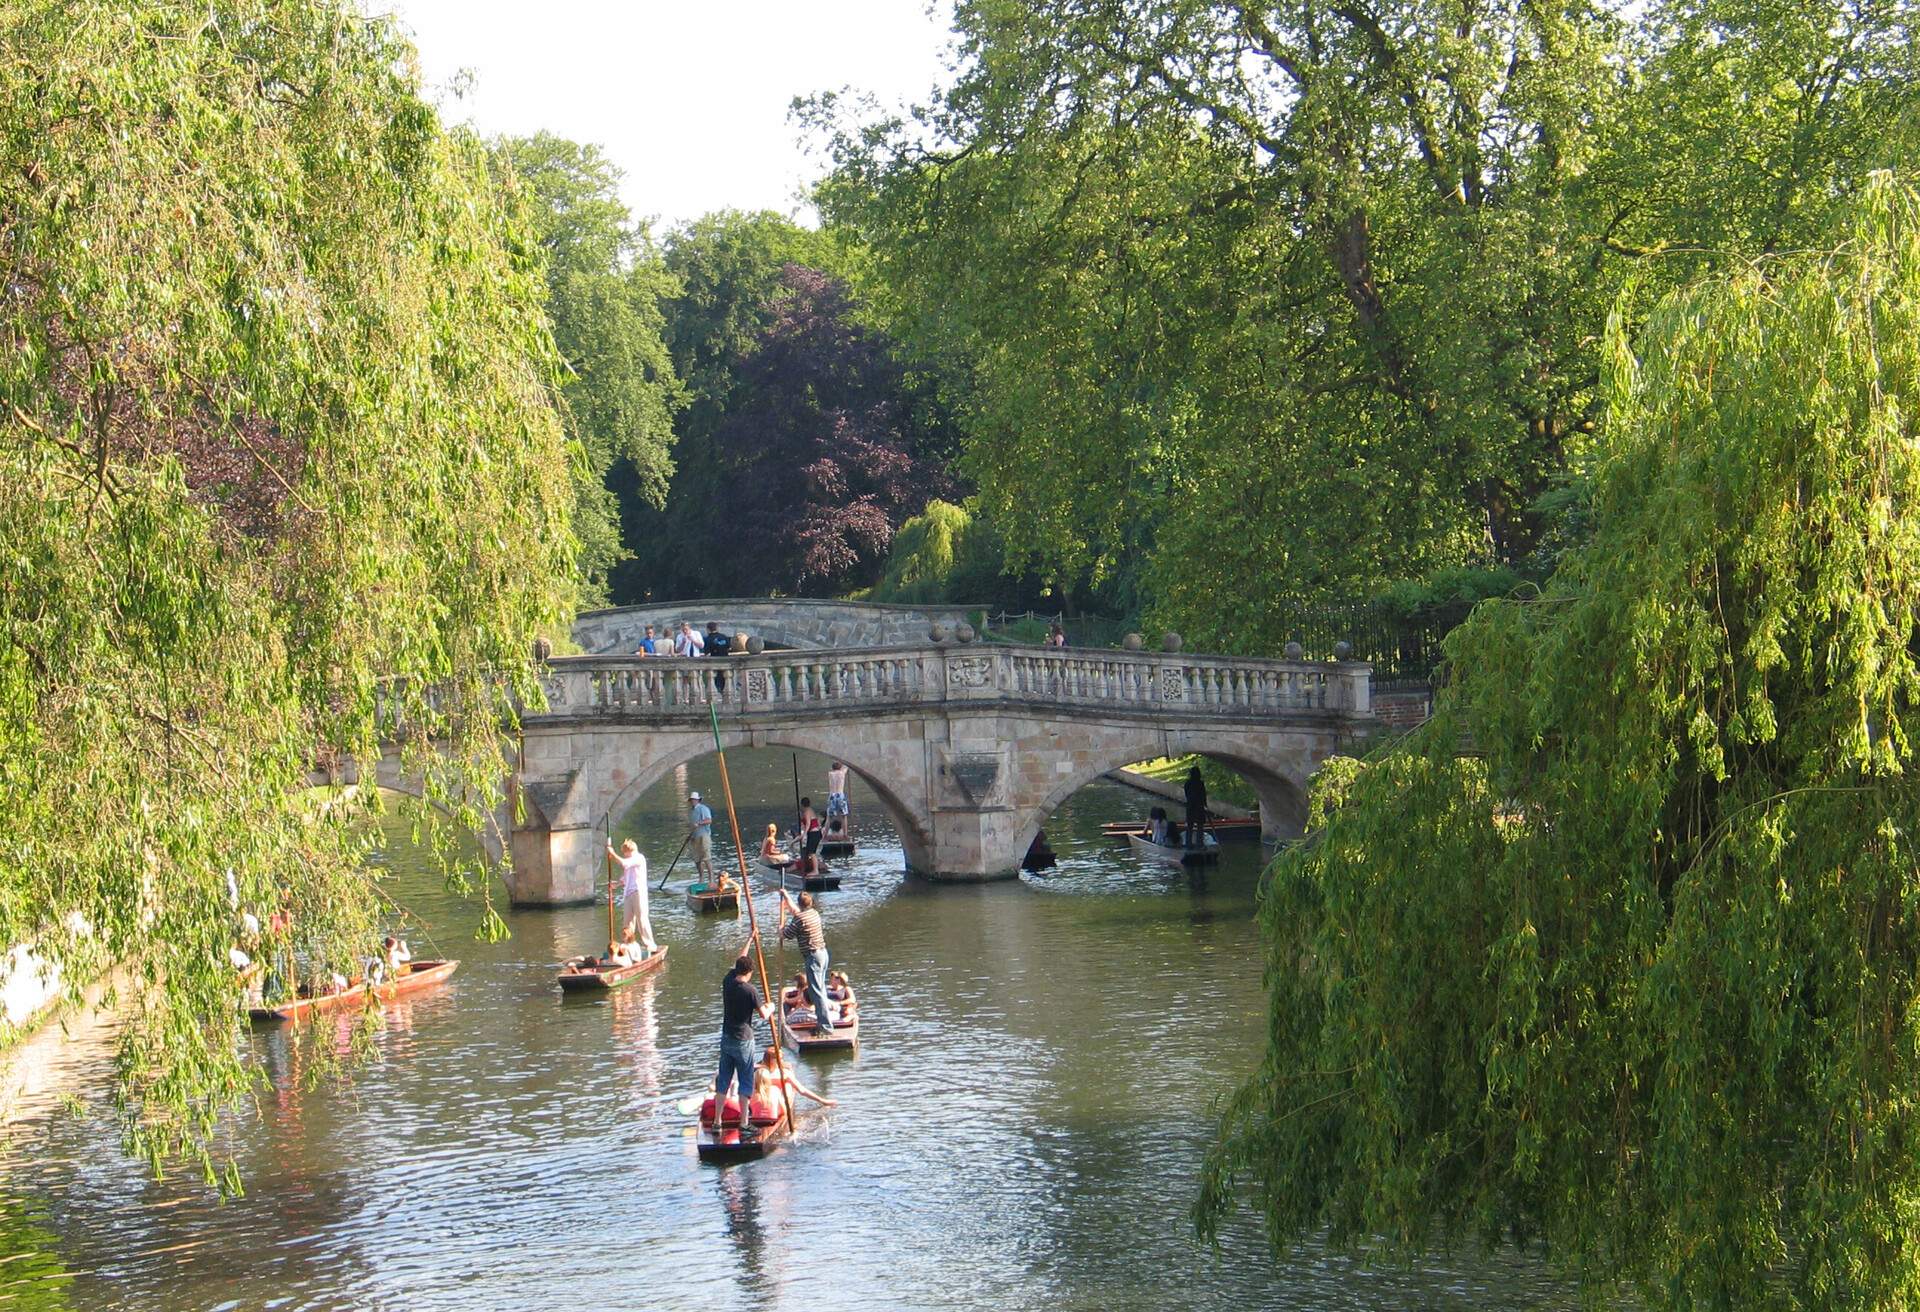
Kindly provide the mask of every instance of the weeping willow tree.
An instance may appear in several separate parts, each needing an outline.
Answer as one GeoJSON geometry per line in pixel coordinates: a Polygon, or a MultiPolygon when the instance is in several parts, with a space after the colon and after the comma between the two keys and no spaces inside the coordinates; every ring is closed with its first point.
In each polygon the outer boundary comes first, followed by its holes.
{"type": "Polygon", "coordinates": [[[1776,259],[1667,299],[1634,346],[1613,329],[1607,440],[1591,474],[1596,534],[1536,599],[1483,604],[1447,644],[1453,680],[1427,728],[1390,753],[1328,769],[1314,799],[1318,838],[1281,862],[1261,914],[1269,943],[1270,1041],[1261,1073],[1231,1100],[1197,1207],[1203,1233],[1250,1197],[1279,1246],[1325,1231],[1338,1243],[1408,1252],[1462,1240],[1537,1242],[1600,1297],[1624,1285],[1658,1308],[1907,1307],[1920,1297],[1920,795],[1913,775],[1920,556],[1920,199],[1884,175],[1860,195],[1847,239],[1829,254],[1776,259]]]}
{"type": "Polygon", "coordinates": [[[395,733],[431,801],[471,823],[498,800],[501,719],[531,687],[529,640],[559,623],[573,589],[567,454],[555,416],[542,272],[520,202],[494,189],[479,143],[441,129],[394,28],[333,0],[222,0],[208,5],[20,0],[0,8],[0,822],[0,947],[33,946],[72,991],[106,961],[126,962],[131,1019],[121,1051],[121,1087],[132,1141],[158,1164],[184,1153],[213,1169],[207,1145],[219,1111],[243,1088],[232,950],[248,913],[264,927],[250,955],[276,964],[283,980],[353,964],[370,948],[384,905],[356,844],[357,806],[315,807],[305,788],[316,764],[371,760],[395,733]]]}

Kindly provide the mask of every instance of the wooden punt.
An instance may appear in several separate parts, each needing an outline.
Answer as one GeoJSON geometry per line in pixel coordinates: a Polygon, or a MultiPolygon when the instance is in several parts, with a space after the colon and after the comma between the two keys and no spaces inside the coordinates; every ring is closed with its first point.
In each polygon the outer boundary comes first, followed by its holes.
{"type": "Polygon", "coordinates": [[[446,980],[459,966],[459,960],[422,960],[413,962],[408,973],[371,986],[365,979],[357,980],[341,992],[298,998],[278,1005],[249,1007],[249,1015],[255,1022],[298,1023],[311,1015],[364,1005],[369,991],[382,1004],[435,986],[446,980]]]}
{"type": "Polygon", "coordinates": [[[1128,841],[1135,852],[1175,864],[1184,865],[1206,864],[1216,862],[1219,856],[1218,841],[1210,834],[1203,835],[1204,845],[1196,848],[1156,843],[1136,831],[1128,835],[1128,841]]]}
{"type": "Polygon", "coordinates": [[[686,897],[687,905],[696,912],[706,913],[739,909],[739,890],[737,885],[722,890],[706,885],[696,885],[689,888],[686,897]]]}
{"type": "Polygon", "coordinates": [[[763,861],[762,865],[767,875],[777,880],[782,888],[798,887],[810,892],[837,891],[841,886],[841,876],[829,874],[802,877],[789,872],[790,865],[777,866],[763,861]]]}
{"type": "MultiPolygon", "coordinates": [[[[1216,817],[1207,822],[1206,831],[1220,841],[1254,841],[1261,837],[1261,823],[1257,817],[1216,817]]],[[[1137,820],[1108,821],[1101,826],[1103,836],[1116,841],[1122,841],[1141,831],[1144,822],[1137,820]]]]}
{"type": "Polygon", "coordinates": [[[782,858],[777,860],[769,858],[763,855],[758,858],[763,869],[774,872],[783,872],[791,866],[796,858],[789,854],[783,854],[782,858]]]}
{"type": "Polygon", "coordinates": [[[558,975],[559,986],[566,992],[604,991],[619,987],[656,971],[666,960],[668,945],[662,945],[651,956],[626,966],[607,968],[583,965],[587,958],[581,957],[570,958],[562,967],[558,975]]]}
{"type": "Polygon", "coordinates": [[[781,1034],[785,1044],[802,1054],[820,1052],[857,1050],[860,1024],[857,1006],[850,1024],[835,1025],[830,1033],[818,1033],[810,1020],[798,1029],[787,1020],[791,1013],[783,994],[781,1034]]]}
{"type": "Polygon", "coordinates": [[[759,1160],[779,1150],[792,1136],[792,1130],[786,1118],[772,1125],[760,1127],[757,1135],[750,1139],[742,1139],[740,1129],[733,1126],[711,1127],[700,1122],[696,1139],[699,1161],[724,1164],[759,1160]]]}
{"type": "Polygon", "coordinates": [[[821,855],[841,857],[849,856],[855,853],[857,849],[857,843],[850,836],[843,839],[824,839],[819,849],[821,855]]]}

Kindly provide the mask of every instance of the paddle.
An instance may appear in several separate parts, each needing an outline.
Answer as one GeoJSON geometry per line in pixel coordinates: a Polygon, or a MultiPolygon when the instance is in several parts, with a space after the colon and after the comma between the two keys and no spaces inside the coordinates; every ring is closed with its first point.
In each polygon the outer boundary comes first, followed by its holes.
{"type": "Polygon", "coordinates": [[[691,831],[683,839],[682,845],[670,864],[655,891],[663,891],[678,861],[685,851],[690,843],[691,831]]]}

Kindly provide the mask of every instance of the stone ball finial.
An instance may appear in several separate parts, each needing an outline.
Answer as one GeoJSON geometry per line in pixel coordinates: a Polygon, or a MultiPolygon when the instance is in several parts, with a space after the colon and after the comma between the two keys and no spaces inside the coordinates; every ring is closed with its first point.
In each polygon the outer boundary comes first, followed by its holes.
{"type": "Polygon", "coordinates": [[[749,654],[756,655],[761,654],[765,648],[764,639],[757,634],[746,638],[745,647],[749,654]]]}
{"type": "Polygon", "coordinates": [[[1352,644],[1344,639],[1336,642],[1333,648],[1334,657],[1338,661],[1346,661],[1352,654],[1352,644]]]}
{"type": "Polygon", "coordinates": [[[1169,631],[1163,635],[1161,646],[1163,651],[1169,653],[1175,653],[1181,650],[1183,643],[1182,636],[1175,632],[1169,631]]]}
{"type": "Polygon", "coordinates": [[[948,628],[944,623],[936,622],[930,626],[928,633],[929,639],[936,644],[941,644],[946,642],[948,638],[948,628]]]}
{"type": "Polygon", "coordinates": [[[1122,641],[1122,648],[1128,651],[1138,651],[1142,650],[1144,642],[1142,635],[1136,632],[1130,632],[1125,635],[1122,641]]]}
{"type": "Polygon", "coordinates": [[[737,632],[732,637],[731,650],[736,653],[747,649],[749,644],[749,636],[744,632],[737,632]]]}
{"type": "Polygon", "coordinates": [[[974,641],[977,635],[973,626],[963,621],[956,626],[954,633],[957,640],[961,643],[970,643],[974,641]]]}
{"type": "Polygon", "coordinates": [[[1289,641],[1284,645],[1283,652],[1286,659],[1296,661],[1302,659],[1303,653],[1302,645],[1296,641],[1289,641]]]}
{"type": "Polygon", "coordinates": [[[532,654],[535,661],[544,663],[552,656],[552,643],[543,636],[536,637],[532,644],[532,654]]]}

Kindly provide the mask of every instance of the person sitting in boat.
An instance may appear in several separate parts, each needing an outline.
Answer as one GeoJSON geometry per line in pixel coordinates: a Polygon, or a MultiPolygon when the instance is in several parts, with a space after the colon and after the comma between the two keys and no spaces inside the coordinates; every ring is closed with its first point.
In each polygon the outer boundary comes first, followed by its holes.
{"type": "Polygon", "coordinates": [[[792,859],[780,845],[778,833],[778,824],[769,823],[760,851],[761,860],[772,865],[784,865],[789,863],[792,859]]]}
{"type": "Polygon", "coordinates": [[[615,967],[627,966],[646,960],[649,955],[648,948],[631,937],[612,946],[608,955],[608,964],[615,967]]]}
{"type": "Polygon", "coordinates": [[[390,935],[385,938],[383,945],[383,963],[387,977],[396,978],[409,974],[411,968],[410,964],[412,959],[410,949],[405,941],[395,936],[390,935]]]}
{"type": "Polygon", "coordinates": [[[1169,845],[1169,820],[1164,808],[1156,806],[1151,809],[1147,829],[1147,838],[1154,844],[1169,845]]]}
{"type": "Polygon", "coordinates": [[[350,987],[350,982],[345,975],[336,970],[331,972],[326,982],[325,993],[330,994],[337,994],[345,992],[350,987]]]}
{"type": "Polygon", "coordinates": [[[791,1068],[781,1061],[777,1046],[767,1046],[755,1071],[754,1089],[750,1104],[750,1115],[756,1125],[770,1125],[779,1121],[784,1113],[786,1100],[782,1095],[782,1090],[811,1100],[822,1107],[832,1107],[838,1104],[808,1089],[798,1081],[791,1068]]]}
{"type": "Polygon", "coordinates": [[[857,1010],[857,997],[845,973],[833,970],[829,975],[828,999],[834,1004],[837,1014],[836,1025],[846,1025],[855,1017],[857,1010]]]}

